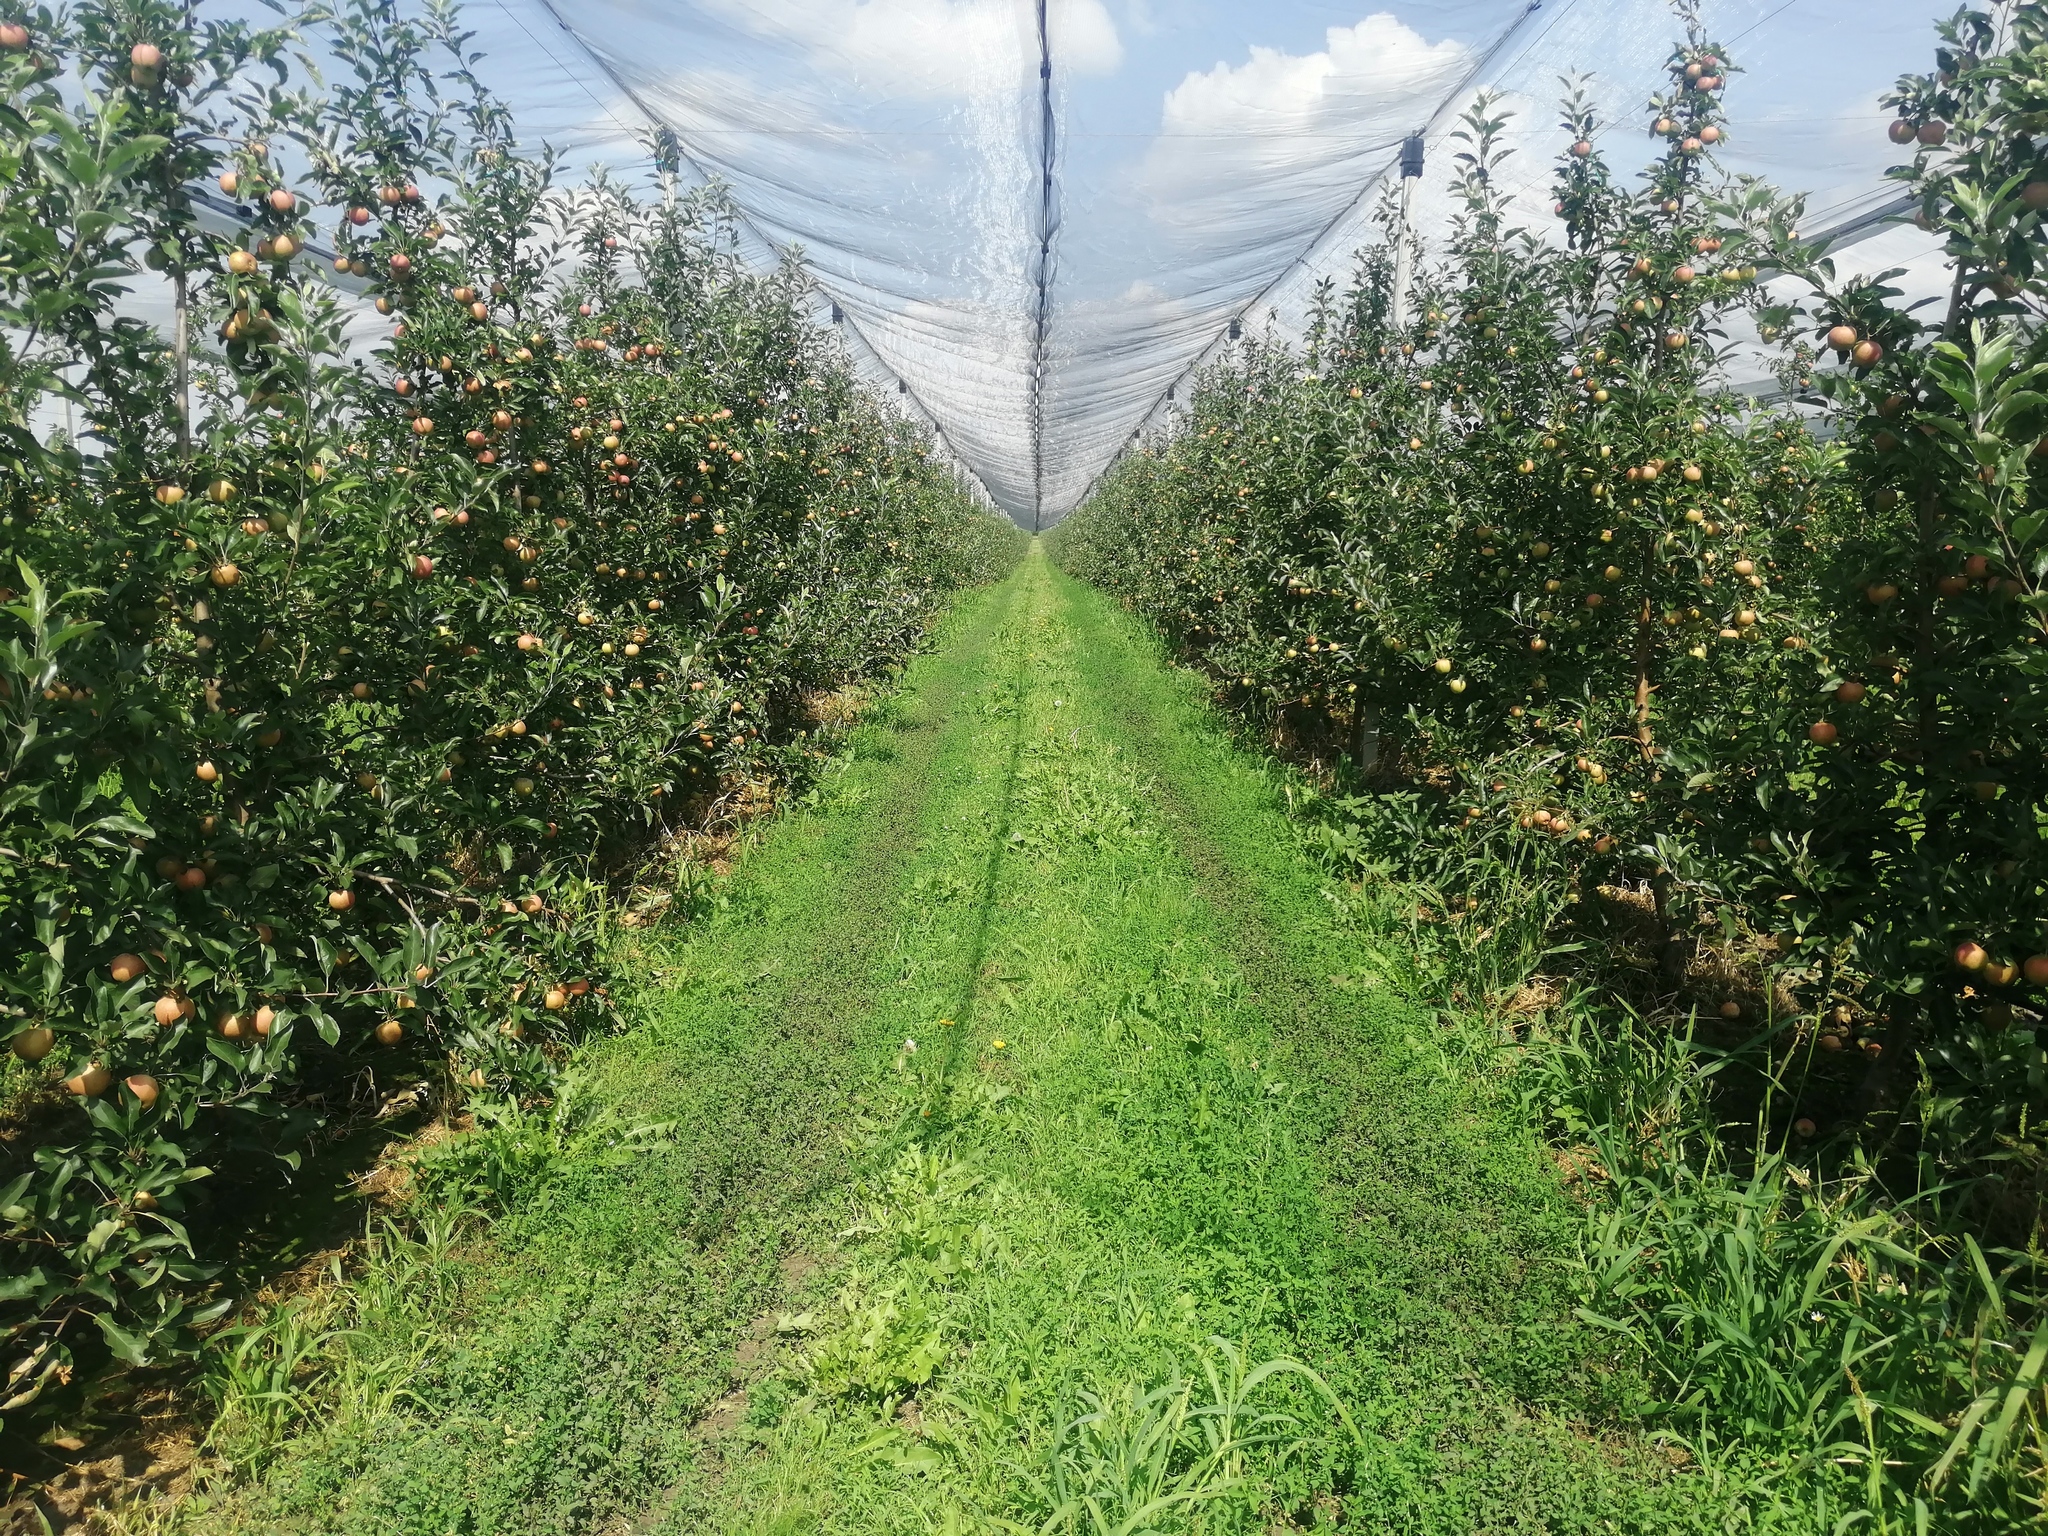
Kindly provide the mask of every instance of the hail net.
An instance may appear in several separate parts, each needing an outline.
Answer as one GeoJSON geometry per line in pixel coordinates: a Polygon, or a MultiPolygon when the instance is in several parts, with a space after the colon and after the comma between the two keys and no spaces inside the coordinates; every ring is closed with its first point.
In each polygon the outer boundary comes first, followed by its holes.
{"type": "MultiPolygon", "coordinates": [[[[1134,437],[1185,398],[1191,372],[1241,334],[1288,333],[1322,277],[1346,278],[1409,133],[1425,132],[1430,153],[1412,205],[1425,250],[1450,219],[1448,135],[1477,92],[1491,90],[1514,115],[1506,177],[1523,223],[1548,229],[1561,77],[1581,75],[1603,114],[1602,147],[1620,172],[1651,158],[1641,112],[1679,28],[1664,0],[1410,0],[1379,7],[1287,0],[742,0],[472,0],[463,17],[526,137],[629,176],[648,166],[647,130],[671,129],[691,177],[721,181],[744,218],[746,245],[764,263],[794,252],[814,281],[820,319],[841,324],[854,357],[910,409],[924,414],[998,505],[1029,527],[1061,518],[1134,437]]],[[[1844,270],[1905,269],[1908,289],[1939,287],[1941,253],[1896,220],[1880,94],[1903,71],[1927,67],[1939,5],[1908,0],[1707,0],[1704,21],[1742,67],[1726,97],[1733,127],[1719,164],[1810,196],[1806,233],[1838,229],[1844,270]]]]}

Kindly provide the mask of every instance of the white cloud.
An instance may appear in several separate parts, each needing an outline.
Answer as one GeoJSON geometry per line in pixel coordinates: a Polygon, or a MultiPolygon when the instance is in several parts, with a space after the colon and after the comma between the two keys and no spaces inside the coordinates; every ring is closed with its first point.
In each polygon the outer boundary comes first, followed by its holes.
{"type": "Polygon", "coordinates": [[[1432,44],[1392,15],[1378,12],[1350,27],[1330,27],[1320,52],[1299,56],[1255,44],[1244,62],[1188,74],[1164,99],[1159,137],[1148,154],[1141,180],[1160,202],[1227,199],[1241,186],[1317,180],[1338,166],[1350,171],[1357,156],[1367,149],[1383,149],[1422,124],[1469,69],[1470,51],[1455,39],[1432,44]]]}
{"type": "MultiPolygon", "coordinates": [[[[853,79],[874,95],[931,98],[966,96],[986,89],[992,79],[1035,79],[1038,49],[1033,8],[1005,0],[709,0],[708,8],[722,12],[729,22],[762,37],[799,47],[819,72],[853,79]]],[[[1122,64],[1122,43],[1103,0],[1052,0],[1048,26],[1057,67],[1083,74],[1111,73],[1122,64]]]]}

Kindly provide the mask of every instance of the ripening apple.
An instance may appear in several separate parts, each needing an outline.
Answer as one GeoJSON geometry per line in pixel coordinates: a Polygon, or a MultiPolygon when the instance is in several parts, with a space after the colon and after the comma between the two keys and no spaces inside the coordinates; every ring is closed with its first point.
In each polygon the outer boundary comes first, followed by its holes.
{"type": "Polygon", "coordinates": [[[2022,972],[2026,981],[2034,986],[2048,986],[2048,954],[2037,954],[2028,957],[2023,963],[2022,972]]]}
{"type": "Polygon", "coordinates": [[[124,952],[114,957],[109,966],[109,973],[115,982],[124,985],[131,983],[146,973],[145,961],[139,956],[132,953],[124,952]]]}
{"type": "Polygon", "coordinates": [[[1839,730],[1830,722],[1823,719],[1810,724],[1807,734],[1810,740],[1817,745],[1826,746],[1833,744],[1837,739],[1839,730]]]}
{"type": "Polygon", "coordinates": [[[94,1062],[74,1076],[65,1080],[64,1088],[75,1097],[97,1097],[103,1094],[112,1086],[113,1080],[111,1072],[98,1062],[94,1062]]]}
{"type": "Polygon", "coordinates": [[[2019,967],[2007,961],[1993,961],[1985,966],[1981,973],[1987,982],[1996,986],[2009,986],[2019,979],[2020,973],[2019,967]]]}
{"type": "Polygon", "coordinates": [[[328,892],[327,904],[334,912],[345,912],[351,910],[356,901],[352,891],[345,889],[339,889],[328,892]]]}
{"type": "Polygon", "coordinates": [[[1956,946],[1953,952],[1955,963],[1962,969],[1972,971],[1980,971],[1989,963],[1990,957],[1987,951],[1979,944],[1974,941],[1964,941],[1956,946]]]}
{"type": "Polygon", "coordinates": [[[29,44],[29,34],[27,28],[15,22],[0,24],[0,50],[13,52],[25,50],[29,44]]]}
{"type": "Polygon", "coordinates": [[[1901,145],[1913,142],[1917,131],[1915,125],[1904,119],[1897,119],[1888,126],[1887,132],[1891,142],[1901,145]]]}
{"type": "Polygon", "coordinates": [[[276,1011],[268,1004],[258,1007],[254,1015],[253,1022],[255,1033],[260,1037],[268,1038],[276,1022],[276,1011]]]}
{"type": "Polygon", "coordinates": [[[1826,336],[1827,344],[1839,352],[1847,352],[1858,343],[1858,332],[1854,326],[1843,323],[1831,327],[1826,336]]]}
{"type": "Polygon", "coordinates": [[[54,1031],[48,1027],[36,1026],[16,1033],[9,1042],[14,1053],[22,1061],[33,1064],[46,1058],[54,1046],[55,1038],[54,1031]]]}
{"type": "Polygon", "coordinates": [[[378,1043],[387,1047],[396,1046],[404,1037],[404,1028],[397,1019],[385,1019],[375,1027],[374,1037],[378,1043]]]}
{"type": "Polygon", "coordinates": [[[134,45],[130,52],[131,65],[133,69],[146,72],[158,70],[162,61],[161,50],[154,44],[145,42],[134,45]]]}
{"type": "Polygon", "coordinates": [[[145,1110],[155,1106],[160,1094],[160,1085],[154,1077],[147,1074],[136,1074],[125,1078],[123,1085],[145,1110]]]}
{"type": "Polygon", "coordinates": [[[1817,1125],[1811,1118],[1801,1117],[1794,1121],[1794,1133],[1803,1139],[1809,1139],[1817,1133],[1817,1125]]]}
{"type": "Polygon", "coordinates": [[[185,869],[178,875],[175,882],[179,890],[189,892],[203,888],[207,883],[207,873],[202,867],[193,866],[185,869]]]}
{"type": "Polygon", "coordinates": [[[1838,701],[1852,705],[1860,702],[1867,694],[1867,687],[1859,681],[1850,678],[1839,685],[1834,692],[1834,696],[1838,701]]]}

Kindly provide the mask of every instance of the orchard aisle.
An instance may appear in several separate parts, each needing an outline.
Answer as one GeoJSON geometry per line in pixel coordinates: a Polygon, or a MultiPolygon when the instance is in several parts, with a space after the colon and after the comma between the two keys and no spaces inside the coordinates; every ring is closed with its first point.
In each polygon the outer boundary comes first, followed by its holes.
{"type": "Polygon", "coordinates": [[[257,1490],[218,1511],[223,1528],[366,1532],[879,1532],[1061,1530],[1285,1530],[1342,1514],[1346,1530],[1695,1529],[1710,1520],[1705,1490],[1603,1423],[1626,1419],[1625,1389],[1591,1365],[1601,1343],[1571,1321],[1568,1258],[1575,1217],[1514,1111],[1472,1099],[1419,1016],[1373,978],[1368,936],[1348,927],[1298,853],[1270,781],[1214,734],[1191,679],[1165,668],[1132,624],[1034,553],[1005,585],[973,597],[813,810],[777,826],[732,882],[726,908],[648,957],[651,1024],[590,1055],[560,1132],[477,1142],[512,1206],[487,1243],[406,1260],[434,1285],[361,1286],[334,1417],[289,1447],[257,1490]]]}

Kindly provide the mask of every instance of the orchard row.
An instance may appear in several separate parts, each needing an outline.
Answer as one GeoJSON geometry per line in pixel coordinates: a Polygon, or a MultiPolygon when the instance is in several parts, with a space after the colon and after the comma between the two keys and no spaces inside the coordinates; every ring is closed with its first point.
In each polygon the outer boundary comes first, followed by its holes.
{"type": "Polygon", "coordinates": [[[451,15],[353,0],[305,39],[148,1],[10,18],[0,30],[0,139],[14,183],[0,208],[6,409],[0,475],[6,618],[0,620],[0,942],[13,1123],[0,1185],[8,1411],[108,1354],[138,1365],[178,1349],[227,1304],[209,1285],[247,1202],[269,1199],[308,1153],[413,1087],[431,1102],[544,1097],[563,1045],[611,1016],[600,938],[608,891],[664,833],[698,823],[739,786],[800,776],[819,758],[815,702],[901,661],[950,592],[1013,558],[1014,532],[967,500],[920,432],[879,408],[808,321],[796,273],[750,274],[717,199],[674,191],[640,202],[609,181],[563,189],[469,72],[451,15]],[[391,329],[371,352],[348,341],[360,306],[335,282],[366,286],[391,329]],[[326,96],[270,66],[307,43],[328,50],[326,96]],[[174,319],[158,330],[123,313],[121,290],[159,290],[174,319]],[[198,188],[235,201],[245,233],[207,233],[198,188]],[[305,252],[332,229],[333,281],[305,252]]]}

